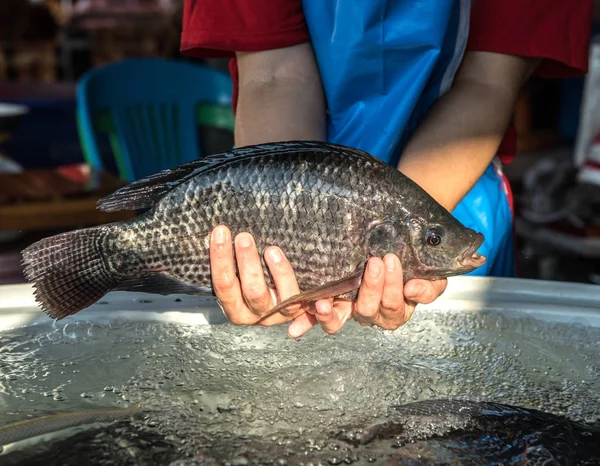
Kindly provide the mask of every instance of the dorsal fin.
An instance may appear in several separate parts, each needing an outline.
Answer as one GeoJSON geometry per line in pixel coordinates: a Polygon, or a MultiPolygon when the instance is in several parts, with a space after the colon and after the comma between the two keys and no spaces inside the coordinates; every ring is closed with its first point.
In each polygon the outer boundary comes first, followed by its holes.
{"type": "Polygon", "coordinates": [[[270,143],[236,148],[231,151],[207,156],[201,159],[186,163],[174,168],[165,170],[133,182],[123,187],[98,201],[97,206],[101,211],[110,212],[122,210],[136,210],[151,207],[169,192],[193,177],[206,173],[228,162],[269,155],[279,155],[291,152],[310,151],[314,152],[348,151],[353,149],[316,141],[285,141],[287,142],[270,143]]]}

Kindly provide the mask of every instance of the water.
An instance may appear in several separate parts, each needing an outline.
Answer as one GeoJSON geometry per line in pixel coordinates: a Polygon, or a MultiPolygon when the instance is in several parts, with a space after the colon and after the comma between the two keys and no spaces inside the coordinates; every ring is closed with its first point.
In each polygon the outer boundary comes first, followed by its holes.
{"type": "Polygon", "coordinates": [[[88,323],[52,323],[0,333],[0,425],[51,412],[126,405],[142,400],[146,411],[140,418],[101,428],[83,430],[53,443],[44,442],[0,456],[0,464],[85,464],[143,464],[225,464],[235,465],[256,464],[413,464],[422,463],[385,463],[385,456],[398,451],[392,442],[375,447],[355,446],[338,438],[341,427],[366,427],[389,416],[389,406],[447,397],[512,404],[537,409],[586,423],[600,423],[600,329],[571,324],[544,323],[529,318],[492,313],[417,312],[412,321],[394,333],[348,323],[339,334],[330,337],[317,329],[298,341],[287,338],[285,327],[186,326],[177,324],[116,322],[106,325],[88,323]],[[49,463],[49,452],[56,463],[49,463]]]}

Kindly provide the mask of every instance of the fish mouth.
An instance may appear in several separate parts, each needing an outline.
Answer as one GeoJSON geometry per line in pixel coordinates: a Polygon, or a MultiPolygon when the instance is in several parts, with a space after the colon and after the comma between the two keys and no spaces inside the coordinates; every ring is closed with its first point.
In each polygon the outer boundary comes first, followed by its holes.
{"type": "Polygon", "coordinates": [[[475,239],[461,254],[458,259],[459,264],[466,269],[474,269],[479,267],[486,263],[486,257],[476,252],[483,243],[484,241],[484,235],[478,232],[475,239]]]}

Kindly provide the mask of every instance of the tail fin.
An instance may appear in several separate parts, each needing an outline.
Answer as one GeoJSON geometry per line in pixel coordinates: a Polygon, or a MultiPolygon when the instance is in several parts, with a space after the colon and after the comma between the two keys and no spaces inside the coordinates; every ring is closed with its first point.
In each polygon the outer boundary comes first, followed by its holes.
{"type": "Polygon", "coordinates": [[[34,284],[36,301],[49,316],[58,319],[74,314],[98,301],[116,285],[114,278],[112,277],[102,250],[103,239],[107,233],[107,226],[101,226],[64,233],[43,239],[31,245],[23,251],[23,264],[25,277],[34,284]]]}

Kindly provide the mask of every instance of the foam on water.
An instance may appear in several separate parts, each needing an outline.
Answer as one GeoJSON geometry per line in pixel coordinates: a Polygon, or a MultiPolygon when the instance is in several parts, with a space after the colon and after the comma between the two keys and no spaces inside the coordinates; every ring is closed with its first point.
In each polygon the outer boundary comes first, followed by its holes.
{"type": "MultiPolygon", "coordinates": [[[[338,463],[375,460],[367,450],[358,450],[335,439],[332,433],[341,426],[366,426],[385,416],[390,406],[421,400],[452,397],[512,404],[566,416],[574,420],[592,422],[600,421],[600,329],[581,325],[544,323],[529,318],[492,313],[432,312],[418,312],[410,323],[392,333],[348,323],[341,333],[331,337],[316,329],[297,342],[286,337],[286,327],[191,326],[157,323],[113,322],[110,326],[81,322],[43,325],[0,333],[0,425],[51,412],[124,405],[142,400],[148,411],[143,419],[80,434],[80,440],[68,439],[51,450],[61,464],[79,464],[72,445],[78,445],[89,464],[211,464],[212,458],[240,466],[250,462],[258,464],[338,463]]],[[[37,464],[32,449],[25,464],[37,464]]],[[[38,458],[48,460],[40,443],[38,458]]]]}

